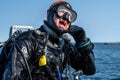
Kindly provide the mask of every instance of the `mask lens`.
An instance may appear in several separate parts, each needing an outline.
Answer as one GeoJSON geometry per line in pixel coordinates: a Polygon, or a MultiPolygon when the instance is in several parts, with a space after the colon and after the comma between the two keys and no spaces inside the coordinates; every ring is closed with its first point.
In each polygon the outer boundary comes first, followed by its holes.
{"type": "Polygon", "coordinates": [[[65,15],[67,12],[67,17],[69,21],[70,22],[74,22],[76,20],[76,16],[77,16],[76,12],[67,8],[63,6],[59,6],[57,10],[57,14],[61,17],[65,15]]]}

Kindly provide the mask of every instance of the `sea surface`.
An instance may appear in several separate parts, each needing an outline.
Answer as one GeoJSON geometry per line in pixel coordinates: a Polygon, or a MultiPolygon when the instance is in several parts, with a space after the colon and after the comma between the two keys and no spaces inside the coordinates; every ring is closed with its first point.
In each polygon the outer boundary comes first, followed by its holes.
{"type": "Polygon", "coordinates": [[[96,68],[96,72],[95,74],[91,76],[87,76],[83,75],[81,76],[81,80],[120,80],[120,45],[115,44],[107,45],[109,44],[99,43],[94,43],[95,47],[94,49],[95,59],[96,68]]]}
{"type": "Polygon", "coordinates": [[[120,80],[120,44],[116,45],[118,44],[113,44],[109,45],[111,44],[98,43],[94,43],[95,45],[94,52],[95,56],[96,70],[96,74],[92,76],[85,76],[81,77],[84,78],[81,80],[120,80]]]}

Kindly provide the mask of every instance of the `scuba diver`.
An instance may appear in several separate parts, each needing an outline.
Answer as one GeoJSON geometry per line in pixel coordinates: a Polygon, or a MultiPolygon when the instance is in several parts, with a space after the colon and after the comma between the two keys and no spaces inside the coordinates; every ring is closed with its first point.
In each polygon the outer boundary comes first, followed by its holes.
{"type": "Polygon", "coordinates": [[[19,34],[8,42],[9,45],[3,48],[0,58],[0,80],[66,80],[68,79],[63,78],[61,74],[62,74],[65,68],[67,64],[77,71],[82,69],[83,74],[86,75],[91,75],[95,74],[96,70],[95,63],[95,58],[93,50],[94,46],[94,44],[89,40],[91,39],[87,37],[83,28],[72,24],[76,19],[78,14],[74,11],[69,3],[65,1],[57,1],[52,4],[47,11],[47,18],[48,19],[44,20],[44,24],[40,26],[40,28],[33,30],[23,32],[19,34]],[[69,37],[65,35],[65,33],[69,33],[74,38],[75,42],[75,44],[71,43],[71,41],[69,37]]]}

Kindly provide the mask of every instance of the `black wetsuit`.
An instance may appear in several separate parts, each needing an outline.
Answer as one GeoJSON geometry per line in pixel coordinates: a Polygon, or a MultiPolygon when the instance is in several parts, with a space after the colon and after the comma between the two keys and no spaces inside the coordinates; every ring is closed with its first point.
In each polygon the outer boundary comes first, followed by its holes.
{"type": "MultiPolygon", "coordinates": [[[[78,48],[70,42],[69,37],[68,39],[65,35],[57,36],[50,32],[52,31],[46,25],[47,29],[46,30],[44,25],[42,25],[39,29],[31,31],[24,32],[14,39],[12,41],[11,47],[9,48],[9,52],[6,53],[8,54],[1,54],[0,63],[1,64],[5,63],[4,64],[6,65],[0,65],[0,69],[1,67],[2,71],[0,71],[0,78],[2,78],[4,80],[9,80],[10,78],[16,80],[30,80],[30,77],[32,77],[32,80],[58,80],[58,77],[57,72],[59,68],[60,72],[61,74],[68,63],[68,65],[69,65],[76,70],[82,70],[84,75],[91,75],[95,73],[95,64],[94,60],[95,60],[93,52],[93,43],[91,43],[88,45],[82,48],[78,48]],[[42,55],[46,55],[47,61],[47,65],[43,66],[39,66],[39,60],[42,55]],[[49,32],[46,31],[49,29],[49,32]],[[2,72],[3,71],[5,72],[2,72]]],[[[81,27],[71,26],[69,30],[72,32],[71,30],[78,29],[80,29],[81,32],[84,32],[82,28],[81,27]]]]}

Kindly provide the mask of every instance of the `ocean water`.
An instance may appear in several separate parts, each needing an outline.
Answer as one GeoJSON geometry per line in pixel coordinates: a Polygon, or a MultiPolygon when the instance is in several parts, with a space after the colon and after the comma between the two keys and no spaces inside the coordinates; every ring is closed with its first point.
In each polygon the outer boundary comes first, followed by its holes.
{"type": "Polygon", "coordinates": [[[81,77],[81,80],[120,80],[120,45],[108,45],[101,43],[94,43],[95,45],[94,51],[95,57],[96,71],[97,72],[93,75],[89,76],[82,75],[81,77]]]}
{"type": "Polygon", "coordinates": [[[120,45],[114,44],[116,45],[107,45],[103,43],[95,43],[94,53],[95,55],[96,71],[96,74],[91,76],[83,76],[83,80],[120,80],[120,45]]]}

